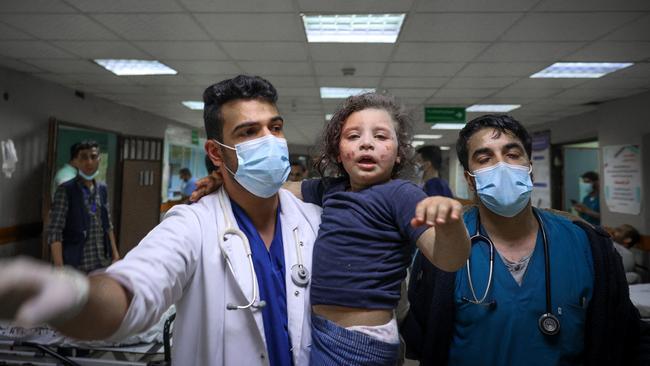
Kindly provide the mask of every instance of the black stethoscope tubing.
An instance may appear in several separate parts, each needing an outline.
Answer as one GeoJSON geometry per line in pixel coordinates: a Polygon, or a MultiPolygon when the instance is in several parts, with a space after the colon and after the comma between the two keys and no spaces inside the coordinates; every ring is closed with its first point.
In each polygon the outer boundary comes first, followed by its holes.
{"type": "MultiPolygon", "coordinates": [[[[560,329],[560,324],[559,320],[552,312],[550,265],[550,261],[548,241],[542,219],[536,209],[533,209],[533,213],[539,225],[541,232],[543,241],[545,277],[545,289],[546,311],[538,320],[538,327],[543,334],[551,336],[559,333],[560,329]]],[[[489,237],[480,233],[480,216],[477,212],[477,224],[475,234],[469,239],[472,245],[481,241],[485,241],[490,246],[490,270],[488,282],[484,295],[480,301],[476,296],[473,287],[470,270],[469,257],[467,260],[467,265],[468,279],[474,300],[464,298],[462,300],[479,305],[483,305],[496,306],[496,300],[489,303],[484,302],[487,296],[491,282],[493,269],[494,257],[494,252],[495,248],[493,243],[489,237]]]]}

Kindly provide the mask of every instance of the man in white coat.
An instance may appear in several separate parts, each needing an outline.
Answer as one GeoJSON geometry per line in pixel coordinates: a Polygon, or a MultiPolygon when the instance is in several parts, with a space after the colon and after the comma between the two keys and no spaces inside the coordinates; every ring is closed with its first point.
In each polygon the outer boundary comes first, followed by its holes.
{"type": "Polygon", "coordinates": [[[172,358],[177,365],[307,365],[309,358],[310,337],[309,314],[309,271],[311,267],[312,249],[320,221],[320,208],[302,202],[280,187],[290,172],[287,148],[283,133],[283,120],[276,107],[277,94],[273,86],[261,77],[240,76],[210,86],[204,93],[204,118],[208,140],[204,148],[223,179],[223,187],[195,204],[175,206],[158,225],[123,259],[102,272],[87,277],[71,270],[57,269],[27,259],[0,263],[0,319],[14,319],[18,324],[29,325],[48,322],[67,335],[81,339],[120,338],[149,329],[173,303],[177,305],[172,358]]]}

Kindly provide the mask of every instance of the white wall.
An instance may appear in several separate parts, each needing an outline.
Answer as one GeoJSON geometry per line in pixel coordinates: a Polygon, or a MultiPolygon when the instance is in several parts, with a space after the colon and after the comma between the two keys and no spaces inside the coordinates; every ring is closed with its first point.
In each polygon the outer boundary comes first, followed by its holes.
{"type": "MultiPolygon", "coordinates": [[[[604,225],[615,226],[625,223],[633,225],[644,234],[650,234],[650,212],[648,205],[650,197],[650,114],[647,110],[650,105],[650,91],[635,96],[602,104],[596,110],[580,115],[568,117],[564,119],[545,124],[532,126],[529,131],[536,131],[551,130],[551,139],[553,144],[582,140],[594,137],[598,139],[601,150],[601,162],[602,160],[602,147],[610,145],[635,144],[641,146],[643,175],[642,204],[640,215],[631,215],[615,213],[608,210],[601,189],[601,221],[604,225]]],[[[600,171],[602,177],[602,165],[600,171]]]]}
{"type": "Polygon", "coordinates": [[[77,98],[71,89],[4,68],[0,68],[0,140],[12,139],[17,147],[19,162],[11,180],[0,174],[0,228],[41,221],[42,187],[44,182],[48,137],[48,119],[52,117],[68,122],[127,134],[163,138],[167,125],[178,123],[171,120],[124,106],[86,94],[85,99],[77,98]],[[2,93],[8,93],[8,101],[2,98],[2,93]]]}

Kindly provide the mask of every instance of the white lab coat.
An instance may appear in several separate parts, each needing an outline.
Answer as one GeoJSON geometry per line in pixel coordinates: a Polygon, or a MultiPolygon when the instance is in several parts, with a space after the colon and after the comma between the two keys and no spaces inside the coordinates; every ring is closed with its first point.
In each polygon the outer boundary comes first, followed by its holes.
{"type": "MultiPolygon", "coordinates": [[[[226,304],[231,303],[238,305],[247,304],[252,296],[252,278],[241,240],[236,236],[230,235],[224,245],[232,264],[234,277],[222,255],[218,240],[225,228],[224,213],[229,215],[231,224],[237,226],[228,198],[224,196],[224,212],[220,207],[217,195],[226,195],[222,189],[191,205],[178,205],[171,209],[162,222],[155,228],[122,260],[109,267],[106,272],[133,292],[133,298],[121,326],[111,339],[119,339],[127,335],[143,331],[154,325],[169,306],[176,303],[177,314],[173,332],[172,362],[177,365],[269,365],[261,310],[251,308],[244,310],[226,310],[226,304]]],[[[280,190],[281,219],[286,271],[288,325],[295,365],[308,365],[311,342],[309,289],[297,286],[292,282],[290,267],[298,261],[294,229],[301,243],[303,263],[311,272],[312,250],[320,222],[321,209],[317,206],[304,203],[285,190],[280,190]]]]}

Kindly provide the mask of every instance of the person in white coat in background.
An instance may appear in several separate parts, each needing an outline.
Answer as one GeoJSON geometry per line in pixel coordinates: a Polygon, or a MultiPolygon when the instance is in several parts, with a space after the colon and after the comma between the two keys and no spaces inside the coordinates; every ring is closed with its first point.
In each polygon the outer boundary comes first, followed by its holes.
{"type": "Polygon", "coordinates": [[[169,306],[176,303],[177,315],[174,326],[172,362],[178,365],[308,365],[310,342],[309,284],[313,243],[320,223],[321,208],[300,201],[280,187],[290,172],[287,147],[282,130],[283,121],[276,107],[277,93],[269,82],[260,77],[240,76],[209,86],[204,93],[204,118],[208,140],[205,147],[223,182],[222,188],[193,205],[176,205],[166,216],[126,257],[103,272],[88,277],[69,269],[57,269],[31,260],[15,260],[0,264],[0,319],[14,319],[16,323],[26,325],[48,322],[65,334],[80,339],[119,339],[145,330],[156,323],[169,306]]]}

